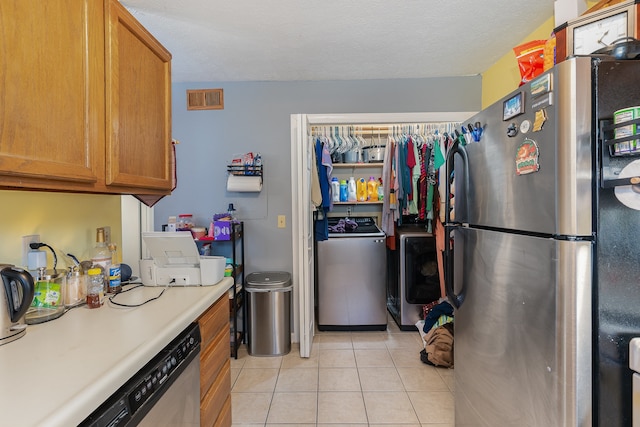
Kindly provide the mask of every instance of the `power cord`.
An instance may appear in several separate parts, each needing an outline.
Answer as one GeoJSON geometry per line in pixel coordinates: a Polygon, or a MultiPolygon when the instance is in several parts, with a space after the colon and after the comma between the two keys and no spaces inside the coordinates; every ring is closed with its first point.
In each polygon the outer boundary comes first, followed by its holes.
{"type": "Polygon", "coordinates": [[[158,295],[138,304],[125,304],[114,301],[115,298],[119,295],[141,287],[145,287],[145,285],[141,283],[135,283],[135,286],[132,287],[115,294],[111,295],[108,299],[110,303],[116,305],[116,306],[132,308],[139,307],[148,303],[155,300],[159,299],[163,294],[170,284],[175,283],[175,279],[172,279],[162,290],[159,295],[158,295]]]}
{"type": "Polygon", "coordinates": [[[33,242],[29,244],[30,248],[35,250],[44,247],[48,248],[52,253],[54,260],[54,264],[53,268],[55,272],[57,265],[57,257],[56,253],[52,247],[45,243],[35,243],[33,242]]]}

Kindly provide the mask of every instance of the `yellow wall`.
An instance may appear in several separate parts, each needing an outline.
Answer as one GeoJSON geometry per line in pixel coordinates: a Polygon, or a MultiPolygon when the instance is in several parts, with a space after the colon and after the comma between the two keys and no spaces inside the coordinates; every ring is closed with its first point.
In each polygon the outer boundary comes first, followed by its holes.
{"type": "MultiPolygon", "coordinates": [[[[482,74],[482,109],[487,107],[512,91],[518,88],[521,78],[514,52],[510,50],[491,67],[482,74]]],[[[552,16],[524,39],[518,42],[514,43],[514,47],[531,40],[545,40],[549,38],[555,26],[554,21],[554,17],[552,16]]],[[[587,10],[595,5],[598,1],[587,1],[587,10]]]]}
{"type": "MultiPolygon", "coordinates": [[[[509,93],[518,88],[521,78],[516,58],[512,49],[501,58],[490,68],[482,74],[482,108],[485,108],[509,93]]],[[[514,47],[528,41],[537,39],[544,40],[548,39],[554,28],[554,19],[552,16],[538,28],[523,40],[514,43],[514,47]]]]}
{"type": "MultiPolygon", "coordinates": [[[[119,195],[99,195],[17,191],[0,191],[0,263],[7,263],[25,267],[22,262],[22,235],[39,234],[42,241],[55,249],[58,257],[58,267],[68,267],[69,265],[63,254],[70,252],[82,260],[89,255],[89,249],[95,245],[96,228],[103,226],[111,226],[111,241],[121,248],[121,204],[119,195]]],[[[44,249],[48,254],[48,267],[53,268],[53,260],[48,249],[44,249]]],[[[120,259],[120,251],[115,258],[120,259]]]]}

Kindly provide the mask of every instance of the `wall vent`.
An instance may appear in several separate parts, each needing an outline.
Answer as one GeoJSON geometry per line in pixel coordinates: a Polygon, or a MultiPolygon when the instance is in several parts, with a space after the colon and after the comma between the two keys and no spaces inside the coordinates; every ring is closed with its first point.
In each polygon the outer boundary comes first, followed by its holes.
{"type": "Polygon", "coordinates": [[[187,110],[217,110],[224,109],[223,89],[201,89],[197,90],[187,90],[187,110]]]}

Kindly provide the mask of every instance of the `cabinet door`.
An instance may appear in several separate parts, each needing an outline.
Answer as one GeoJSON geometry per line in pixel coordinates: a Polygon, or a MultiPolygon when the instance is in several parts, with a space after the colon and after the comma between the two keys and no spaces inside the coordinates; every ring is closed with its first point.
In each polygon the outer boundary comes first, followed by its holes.
{"type": "Polygon", "coordinates": [[[104,26],[102,2],[91,0],[3,0],[0,4],[0,104],[0,185],[48,188],[64,188],[65,184],[92,187],[100,178],[102,156],[98,155],[104,147],[104,26]]]}
{"type": "Polygon", "coordinates": [[[172,186],[171,105],[170,54],[117,0],[109,0],[108,5],[107,39],[106,46],[106,101],[107,106],[106,169],[106,186],[122,186],[145,189],[170,191],[172,186]]]}

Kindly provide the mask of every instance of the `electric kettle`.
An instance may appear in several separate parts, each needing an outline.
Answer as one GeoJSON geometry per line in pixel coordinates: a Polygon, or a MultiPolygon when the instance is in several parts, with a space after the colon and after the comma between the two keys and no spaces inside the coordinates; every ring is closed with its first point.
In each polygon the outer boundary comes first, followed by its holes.
{"type": "Polygon", "coordinates": [[[26,325],[24,322],[24,315],[30,306],[34,296],[34,282],[32,276],[25,270],[17,267],[9,266],[4,266],[0,271],[4,292],[0,291],[0,345],[6,344],[23,336],[26,332],[26,325]]]}

